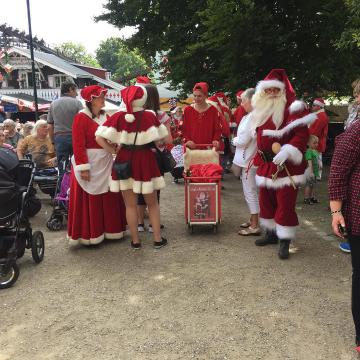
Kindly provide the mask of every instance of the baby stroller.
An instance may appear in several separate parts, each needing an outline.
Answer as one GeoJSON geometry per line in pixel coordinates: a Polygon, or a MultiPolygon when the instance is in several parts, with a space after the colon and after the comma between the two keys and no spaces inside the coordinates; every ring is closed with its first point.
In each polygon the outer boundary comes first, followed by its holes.
{"type": "Polygon", "coordinates": [[[49,195],[53,199],[56,193],[56,191],[58,180],[58,171],[55,167],[52,167],[48,168],[36,169],[34,176],[34,181],[38,186],[41,191],[45,194],[49,195]]]}
{"type": "Polygon", "coordinates": [[[67,218],[68,214],[69,193],[70,189],[70,163],[69,159],[62,159],[58,165],[59,169],[59,174],[57,183],[56,187],[56,191],[53,203],[53,211],[51,215],[46,224],[48,229],[52,231],[60,231],[63,225],[64,218],[67,218]],[[62,176],[59,175],[62,174],[62,176]]]}
{"type": "MultiPolygon", "coordinates": [[[[10,150],[0,148],[0,200],[1,204],[0,213],[0,290],[11,286],[17,281],[19,274],[19,269],[15,261],[24,255],[26,248],[31,249],[33,259],[35,263],[39,263],[43,260],[45,247],[43,234],[40,230],[33,233],[28,217],[34,214],[34,210],[29,207],[32,191],[32,186],[35,164],[29,160],[23,160],[19,161],[15,153],[10,150]]],[[[35,214],[40,208],[35,209],[35,214]]]]}

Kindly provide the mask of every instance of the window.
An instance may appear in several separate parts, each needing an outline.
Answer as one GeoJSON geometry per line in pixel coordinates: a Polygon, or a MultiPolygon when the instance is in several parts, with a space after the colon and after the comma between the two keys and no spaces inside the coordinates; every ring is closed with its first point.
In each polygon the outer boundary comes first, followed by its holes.
{"type": "Polygon", "coordinates": [[[54,82],[55,88],[60,88],[63,82],[67,81],[68,79],[72,79],[67,76],[63,75],[54,75],[54,82]]]}

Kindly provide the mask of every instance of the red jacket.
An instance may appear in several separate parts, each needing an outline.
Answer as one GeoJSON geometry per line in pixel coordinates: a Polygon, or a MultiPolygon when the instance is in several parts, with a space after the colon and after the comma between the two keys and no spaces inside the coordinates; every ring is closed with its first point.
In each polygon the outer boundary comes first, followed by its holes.
{"type": "Polygon", "coordinates": [[[328,129],[329,118],[324,110],[321,110],[316,113],[317,117],[317,118],[313,124],[309,127],[310,134],[313,135],[317,136],[319,138],[319,142],[318,149],[317,149],[320,153],[324,153],[326,148],[326,143],[327,139],[328,129]]]}

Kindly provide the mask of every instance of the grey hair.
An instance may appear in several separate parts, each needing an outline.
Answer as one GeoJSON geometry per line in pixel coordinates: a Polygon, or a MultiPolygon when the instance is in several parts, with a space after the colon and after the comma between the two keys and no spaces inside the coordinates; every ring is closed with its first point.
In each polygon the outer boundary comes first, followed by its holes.
{"type": "Polygon", "coordinates": [[[10,119],[6,119],[3,123],[4,125],[8,125],[15,129],[16,125],[15,121],[14,121],[10,119]]]}
{"type": "Polygon", "coordinates": [[[32,131],[32,135],[37,135],[37,131],[39,127],[43,125],[47,125],[47,121],[42,119],[38,120],[37,120],[34,126],[32,131]]]}
{"type": "Polygon", "coordinates": [[[241,95],[241,99],[242,101],[251,100],[253,96],[255,93],[255,88],[249,88],[245,90],[241,95]]]}

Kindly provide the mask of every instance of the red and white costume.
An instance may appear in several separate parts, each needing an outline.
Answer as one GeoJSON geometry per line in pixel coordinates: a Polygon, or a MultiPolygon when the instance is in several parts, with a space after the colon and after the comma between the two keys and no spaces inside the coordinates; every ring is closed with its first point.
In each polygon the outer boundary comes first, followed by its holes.
{"type": "Polygon", "coordinates": [[[160,123],[154,112],[150,110],[142,110],[148,96],[144,87],[138,86],[131,86],[121,91],[123,102],[126,106],[127,110],[117,112],[113,115],[101,126],[97,130],[96,135],[104,138],[118,145],[134,145],[134,142],[137,130],[137,122],[139,121],[138,133],[135,146],[142,146],[144,147],[132,150],[121,147],[116,157],[115,162],[125,162],[131,160],[132,173],[132,177],[126,180],[116,180],[114,172],[110,181],[110,191],[115,192],[131,190],[135,193],[148,194],[165,187],[165,182],[159,170],[154,153],[151,149],[151,144],[155,141],[162,139],[167,136],[168,132],[166,126],[160,123]]]}
{"type": "MultiPolygon", "coordinates": [[[[109,179],[113,163],[113,159],[112,155],[101,148],[95,140],[95,133],[99,126],[105,122],[107,118],[105,114],[101,114],[98,118],[92,118],[92,114],[87,107],[75,116],[72,129],[73,135],[73,151],[69,206],[68,223],[68,237],[70,244],[82,244],[86,245],[97,244],[106,239],[118,239],[124,236],[126,229],[125,208],[121,194],[114,194],[109,191],[109,179]],[[90,170],[90,181],[81,180],[80,173],[82,170],[90,170]]],[[[90,86],[89,88],[97,94],[100,89],[90,86]]],[[[84,88],[85,94],[87,88],[84,88]]]]}
{"type": "MultiPolygon", "coordinates": [[[[306,179],[305,175],[306,163],[303,155],[306,150],[309,134],[308,126],[315,120],[316,115],[309,113],[303,102],[295,101],[295,94],[283,69],[275,69],[262,81],[257,85],[256,92],[260,92],[273,87],[280,88],[283,94],[286,94],[285,107],[277,125],[272,116],[263,119],[257,127],[257,142],[258,152],[254,160],[254,164],[257,168],[256,182],[259,187],[260,219],[262,226],[271,231],[275,231],[279,239],[294,239],[296,227],[298,223],[295,206],[298,189],[294,189],[290,178],[285,169],[278,173],[276,180],[272,180],[272,175],[277,172],[277,165],[285,164],[294,182],[297,186],[305,183],[306,179]],[[272,145],[276,142],[281,144],[281,150],[276,156],[272,151],[272,145]]],[[[255,111],[249,116],[256,116],[255,111]]]]}

